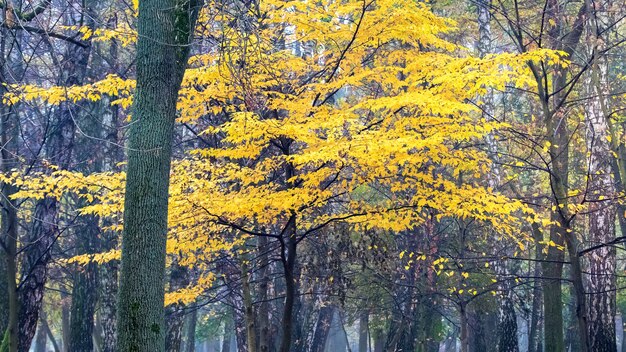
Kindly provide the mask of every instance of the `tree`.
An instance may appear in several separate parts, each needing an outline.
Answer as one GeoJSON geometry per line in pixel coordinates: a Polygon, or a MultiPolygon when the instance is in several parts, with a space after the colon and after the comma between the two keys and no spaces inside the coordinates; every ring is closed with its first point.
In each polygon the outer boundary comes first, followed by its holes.
{"type": "MultiPolygon", "coordinates": [[[[616,207],[611,198],[615,198],[615,185],[613,181],[611,163],[611,137],[607,115],[610,110],[609,92],[608,75],[608,64],[605,41],[608,35],[603,36],[604,26],[614,23],[610,20],[604,2],[586,1],[587,13],[590,14],[588,28],[591,51],[589,62],[590,68],[585,76],[585,93],[589,96],[588,107],[585,111],[587,127],[587,143],[589,151],[588,186],[585,196],[590,203],[589,210],[589,241],[595,249],[587,252],[586,256],[589,262],[589,276],[585,279],[588,297],[587,315],[589,342],[589,351],[616,351],[615,323],[616,305],[615,293],[616,289],[616,252],[614,248],[602,245],[615,241],[615,227],[616,207]]],[[[620,218],[626,216],[626,214],[619,214],[620,218]]]]}
{"type": "Polygon", "coordinates": [[[118,344],[120,351],[163,351],[165,347],[165,334],[163,318],[168,196],[172,136],[176,114],[176,103],[180,86],[187,64],[188,55],[201,2],[193,0],[141,0],[139,4],[137,54],[137,85],[133,105],[133,124],[129,133],[128,168],[124,207],[124,229],[122,248],[119,301],[118,344]]]}

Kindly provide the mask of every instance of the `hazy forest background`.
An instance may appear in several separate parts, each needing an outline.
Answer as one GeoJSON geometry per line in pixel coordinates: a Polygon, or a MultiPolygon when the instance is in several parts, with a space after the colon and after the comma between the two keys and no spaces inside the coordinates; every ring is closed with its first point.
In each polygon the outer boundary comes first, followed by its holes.
{"type": "Polygon", "coordinates": [[[486,352],[626,351],[626,60],[626,2],[615,0],[0,0],[0,352],[166,351],[203,352],[486,352]]]}

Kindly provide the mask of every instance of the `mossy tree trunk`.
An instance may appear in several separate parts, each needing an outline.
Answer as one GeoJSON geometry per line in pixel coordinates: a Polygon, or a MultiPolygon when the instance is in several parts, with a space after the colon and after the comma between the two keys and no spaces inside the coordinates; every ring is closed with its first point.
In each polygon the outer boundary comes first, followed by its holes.
{"type": "Polygon", "coordinates": [[[187,63],[191,38],[201,0],[139,0],[139,6],[137,51],[136,55],[137,85],[134,98],[131,128],[129,133],[128,162],[122,244],[121,273],[118,306],[118,350],[124,352],[148,351],[152,352],[165,351],[164,307],[164,287],[167,225],[168,191],[172,140],[178,92],[187,63]]]}

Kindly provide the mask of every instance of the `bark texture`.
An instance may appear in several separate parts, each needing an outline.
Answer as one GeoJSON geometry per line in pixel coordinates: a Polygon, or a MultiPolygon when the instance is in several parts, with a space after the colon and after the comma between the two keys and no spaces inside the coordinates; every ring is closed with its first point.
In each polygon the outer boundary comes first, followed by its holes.
{"type": "Polygon", "coordinates": [[[122,239],[122,252],[118,310],[118,350],[124,352],[156,352],[165,350],[164,306],[164,289],[168,202],[169,173],[177,96],[187,63],[190,42],[200,4],[198,0],[144,0],[139,2],[138,37],[136,57],[137,83],[133,104],[133,119],[129,134],[128,164],[124,210],[124,231],[122,239]]]}
{"type": "MultiPolygon", "coordinates": [[[[602,22],[600,16],[605,11],[601,7],[601,2],[587,1],[587,13],[592,14],[589,27],[591,34],[588,41],[595,44],[592,49],[593,61],[585,86],[590,99],[586,107],[587,135],[587,145],[590,152],[588,174],[589,179],[586,197],[589,201],[589,241],[592,246],[601,245],[615,240],[615,225],[616,207],[610,199],[615,193],[611,172],[611,153],[609,128],[607,123],[608,117],[604,115],[608,110],[608,82],[606,82],[608,67],[605,56],[601,54],[603,39],[599,37],[600,29],[597,24],[602,22]]],[[[589,274],[586,281],[588,298],[587,311],[589,351],[613,352],[617,350],[615,332],[616,294],[616,254],[614,246],[602,246],[585,254],[589,264],[589,274]]]]}
{"type": "Polygon", "coordinates": [[[499,310],[498,333],[498,352],[518,352],[519,350],[517,335],[517,320],[512,299],[508,296],[508,291],[505,297],[501,299],[499,310]]]}

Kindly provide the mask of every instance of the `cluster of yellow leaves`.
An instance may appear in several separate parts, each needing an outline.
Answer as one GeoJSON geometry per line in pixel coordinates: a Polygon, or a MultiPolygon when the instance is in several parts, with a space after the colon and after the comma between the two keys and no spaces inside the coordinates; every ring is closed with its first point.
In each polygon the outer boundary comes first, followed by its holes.
{"type": "Polygon", "coordinates": [[[104,96],[114,97],[112,104],[121,106],[125,108],[129,107],[132,101],[130,98],[132,90],[134,90],[135,84],[134,80],[126,80],[114,75],[108,75],[106,78],[88,85],[65,87],[60,86],[44,87],[33,85],[12,85],[8,87],[9,92],[2,97],[3,103],[11,105],[20,101],[33,102],[38,102],[50,105],[56,105],[67,101],[75,103],[79,101],[99,101],[104,96]]]}
{"type": "Polygon", "coordinates": [[[216,278],[214,273],[208,272],[197,280],[195,283],[191,284],[186,287],[173,291],[166,293],[165,298],[165,305],[168,306],[174,304],[188,305],[195,302],[199,296],[203,294],[206,290],[210,288],[216,278]]]}
{"type": "Polygon", "coordinates": [[[109,251],[100,253],[93,254],[89,254],[77,255],[66,260],[67,263],[76,263],[80,265],[86,265],[91,262],[95,262],[96,263],[101,264],[116,260],[120,260],[121,256],[121,251],[117,249],[109,251]]]}
{"type": "Polygon", "coordinates": [[[108,42],[114,39],[120,42],[120,44],[124,47],[135,44],[137,40],[137,32],[126,25],[120,26],[114,29],[102,28],[92,28],[84,26],[81,27],[77,26],[67,26],[63,29],[76,31],[82,34],[81,40],[90,40],[93,42],[108,42]]]}

